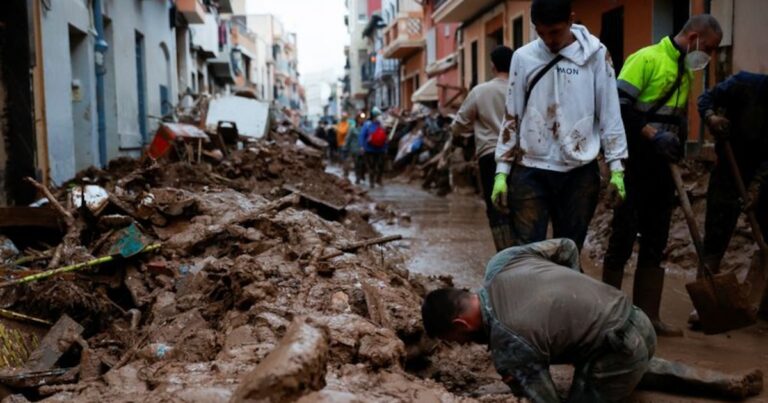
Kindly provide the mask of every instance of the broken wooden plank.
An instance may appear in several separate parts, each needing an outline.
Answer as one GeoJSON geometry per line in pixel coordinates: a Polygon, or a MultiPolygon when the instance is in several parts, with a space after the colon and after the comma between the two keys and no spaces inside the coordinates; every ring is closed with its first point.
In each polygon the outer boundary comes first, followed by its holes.
{"type": "Polygon", "coordinates": [[[328,220],[335,220],[339,218],[344,214],[346,206],[337,204],[308,193],[297,187],[286,184],[281,187],[285,190],[300,196],[300,204],[307,208],[313,208],[322,217],[328,220]]]}
{"type": "Polygon", "coordinates": [[[334,258],[343,255],[344,253],[351,252],[355,251],[361,248],[373,245],[382,244],[402,239],[402,235],[397,234],[376,238],[370,239],[353,243],[349,245],[339,248],[340,250],[321,257],[319,260],[326,260],[334,258]]]}
{"type": "Polygon", "coordinates": [[[0,207],[0,228],[21,227],[32,227],[47,228],[63,230],[63,223],[58,212],[52,208],[46,207],[0,207]]]}
{"type": "Polygon", "coordinates": [[[52,368],[59,359],[76,341],[76,336],[81,335],[84,329],[81,325],[64,313],[41,341],[39,347],[31,353],[28,361],[24,366],[25,371],[46,371],[52,368]]]}

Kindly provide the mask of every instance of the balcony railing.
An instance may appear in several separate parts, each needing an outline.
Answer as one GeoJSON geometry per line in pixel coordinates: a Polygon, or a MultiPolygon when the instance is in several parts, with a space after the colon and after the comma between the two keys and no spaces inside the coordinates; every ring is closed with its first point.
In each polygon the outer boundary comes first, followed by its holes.
{"type": "Polygon", "coordinates": [[[384,45],[383,53],[386,58],[401,59],[407,58],[425,46],[425,41],[422,35],[422,15],[419,11],[399,16],[386,27],[383,33],[384,45]]]}

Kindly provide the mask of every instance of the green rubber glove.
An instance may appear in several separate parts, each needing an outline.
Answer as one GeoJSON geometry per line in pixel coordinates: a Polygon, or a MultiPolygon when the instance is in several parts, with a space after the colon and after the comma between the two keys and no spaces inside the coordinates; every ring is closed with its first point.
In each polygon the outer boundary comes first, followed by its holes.
{"type": "Polygon", "coordinates": [[[619,197],[622,202],[626,199],[626,191],[624,179],[624,171],[612,171],[610,181],[610,185],[612,185],[619,197]]]}
{"type": "Polygon", "coordinates": [[[493,205],[499,210],[504,211],[507,209],[507,195],[508,191],[507,180],[508,174],[502,173],[496,173],[494,180],[494,184],[491,197],[493,205]]]}

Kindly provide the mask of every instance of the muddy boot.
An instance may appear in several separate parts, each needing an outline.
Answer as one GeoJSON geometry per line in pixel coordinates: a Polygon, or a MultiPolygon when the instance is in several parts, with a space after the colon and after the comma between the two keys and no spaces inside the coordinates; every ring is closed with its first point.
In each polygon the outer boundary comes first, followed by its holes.
{"type": "Polygon", "coordinates": [[[665,273],[663,268],[659,266],[648,266],[646,267],[640,267],[636,270],[633,291],[633,303],[638,307],[646,314],[651,321],[658,336],[671,337],[683,337],[683,330],[665,323],[660,320],[660,303],[663,289],[664,277],[665,273]]]}
{"type": "Polygon", "coordinates": [[[616,288],[621,290],[624,273],[623,268],[619,270],[614,269],[605,267],[603,269],[602,280],[603,282],[616,288]]]}
{"type": "Polygon", "coordinates": [[[508,225],[501,225],[499,226],[492,226],[491,230],[497,253],[507,248],[512,246],[512,236],[511,231],[508,225]]]}
{"type": "Polygon", "coordinates": [[[702,396],[732,400],[741,400],[760,394],[763,388],[763,374],[758,368],[745,374],[734,375],[706,369],[693,367],[679,362],[665,360],[655,357],[650,360],[648,369],[637,389],[654,390],[675,393],[682,393],[695,396],[702,396]]]}

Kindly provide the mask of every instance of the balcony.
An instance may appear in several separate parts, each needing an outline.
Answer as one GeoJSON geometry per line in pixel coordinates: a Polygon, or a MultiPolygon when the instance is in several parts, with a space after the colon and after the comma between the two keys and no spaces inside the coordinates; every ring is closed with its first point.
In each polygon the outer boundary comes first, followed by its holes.
{"type": "Polygon", "coordinates": [[[404,59],[419,51],[424,47],[426,42],[422,34],[422,14],[419,12],[415,12],[404,15],[400,15],[389,25],[385,29],[383,33],[384,44],[383,53],[386,58],[395,59],[404,59]]]}
{"type": "Polygon", "coordinates": [[[471,19],[484,10],[486,10],[495,4],[500,3],[496,0],[436,0],[434,7],[434,11],[432,16],[436,23],[464,22],[471,19]]]}
{"type": "Polygon", "coordinates": [[[205,22],[205,17],[206,11],[200,0],[177,0],[176,3],[177,11],[184,16],[184,17],[189,24],[201,24],[205,22]]]}

